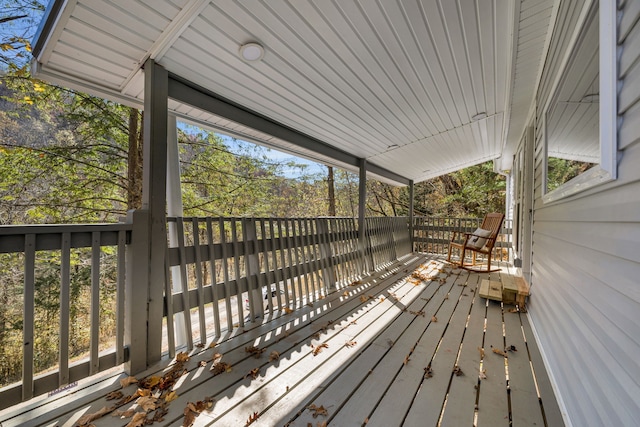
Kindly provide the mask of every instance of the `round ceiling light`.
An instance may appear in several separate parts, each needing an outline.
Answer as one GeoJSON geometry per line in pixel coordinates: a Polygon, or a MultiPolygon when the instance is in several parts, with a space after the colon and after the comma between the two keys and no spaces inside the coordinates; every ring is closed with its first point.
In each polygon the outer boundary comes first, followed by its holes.
{"type": "Polygon", "coordinates": [[[242,45],[240,48],[239,52],[242,59],[249,62],[258,61],[262,59],[264,55],[264,48],[260,44],[253,42],[242,45]]]}

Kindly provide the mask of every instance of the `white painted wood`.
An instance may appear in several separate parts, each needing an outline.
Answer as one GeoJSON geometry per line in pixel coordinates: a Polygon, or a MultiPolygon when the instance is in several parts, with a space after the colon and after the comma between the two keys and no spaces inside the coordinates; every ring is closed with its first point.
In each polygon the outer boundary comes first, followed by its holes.
{"type": "MultiPolygon", "coordinates": [[[[167,0],[103,1],[87,0],[68,3],[43,50],[35,73],[73,87],[137,104],[143,95],[140,69],[145,58],[153,58],[169,71],[268,117],[364,159],[375,159],[378,165],[408,176],[417,182],[458,168],[499,157],[505,144],[504,123],[498,123],[492,134],[473,133],[460,140],[459,147],[444,147],[452,155],[447,160],[437,159],[428,167],[404,168],[416,157],[409,151],[396,151],[394,156],[384,156],[391,141],[403,146],[467,126],[475,113],[500,114],[517,122],[527,115],[536,82],[535,74],[519,75],[508,70],[537,69],[542,61],[541,47],[550,19],[549,0],[526,0],[519,15],[512,14],[513,6],[507,0],[481,0],[477,2],[453,2],[441,0],[423,0],[416,2],[289,2],[278,0],[248,6],[239,2],[194,0],[175,2],[167,0]],[[238,47],[251,40],[265,44],[266,54],[261,62],[249,65],[238,57],[238,47]],[[510,36],[517,27],[522,37],[514,52],[510,49],[510,36]]],[[[207,127],[351,170],[320,155],[191,108],[183,117],[207,127]]],[[[425,157],[442,151],[442,147],[432,146],[425,157]]],[[[185,106],[171,106],[178,114],[185,106]]]]}

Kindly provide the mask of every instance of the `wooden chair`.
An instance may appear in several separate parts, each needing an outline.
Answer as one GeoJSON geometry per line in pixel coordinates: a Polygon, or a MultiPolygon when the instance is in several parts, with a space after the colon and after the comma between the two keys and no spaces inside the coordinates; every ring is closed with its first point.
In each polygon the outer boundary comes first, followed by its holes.
{"type": "Polygon", "coordinates": [[[462,233],[455,231],[449,245],[447,261],[451,262],[451,258],[452,248],[457,248],[460,254],[460,267],[471,271],[484,272],[498,271],[500,268],[491,269],[491,256],[504,219],[504,214],[500,213],[490,213],[485,216],[480,227],[472,233],[464,233],[465,236],[464,241],[457,236],[462,233]],[[476,253],[486,254],[487,258],[487,269],[476,268],[476,253]],[[472,251],[472,264],[467,264],[464,263],[466,251],[472,251]]]}

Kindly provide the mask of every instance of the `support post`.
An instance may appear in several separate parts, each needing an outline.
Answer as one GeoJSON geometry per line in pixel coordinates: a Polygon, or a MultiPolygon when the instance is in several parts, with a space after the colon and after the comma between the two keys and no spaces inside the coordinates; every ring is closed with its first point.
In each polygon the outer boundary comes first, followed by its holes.
{"type": "MultiPolygon", "coordinates": [[[[143,201],[142,206],[148,216],[148,237],[147,241],[149,258],[146,263],[148,270],[148,281],[144,284],[149,290],[147,305],[147,364],[150,365],[160,360],[161,356],[163,305],[163,295],[165,276],[165,258],[167,241],[166,228],[166,194],[167,148],[168,98],[168,72],[149,58],[144,65],[145,80],[143,133],[144,131],[143,154],[143,201]]],[[[141,282],[135,286],[144,286],[141,282]]]]}
{"type": "Polygon", "coordinates": [[[415,251],[414,246],[414,181],[410,179],[409,186],[409,225],[408,223],[409,229],[409,237],[410,253],[415,251]]]}
{"type": "MultiPolygon", "coordinates": [[[[167,122],[167,176],[166,180],[167,208],[167,214],[171,217],[184,217],[180,177],[180,171],[179,154],[177,136],[177,122],[175,114],[169,114],[167,122]]],[[[174,314],[175,330],[175,346],[179,347],[187,343],[185,332],[185,311],[174,314]]],[[[182,281],[181,269],[180,266],[174,266],[170,268],[172,285],[172,290],[177,293],[182,291],[181,285],[182,281]]],[[[170,247],[178,247],[178,229],[176,221],[168,224],[168,235],[170,247]]],[[[168,323],[172,319],[167,319],[168,323]]]]}
{"type": "MultiPolygon", "coordinates": [[[[373,259],[367,261],[366,254],[366,228],[365,223],[366,201],[367,194],[366,189],[366,173],[367,163],[366,159],[362,158],[359,161],[359,194],[358,217],[358,242],[360,255],[363,260],[363,267],[369,271],[373,271],[375,267],[373,263],[373,259]]],[[[364,270],[362,274],[366,273],[364,270]]]]}
{"type": "MultiPolygon", "coordinates": [[[[255,219],[251,218],[242,218],[242,226],[245,251],[245,263],[247,283],[247,294],[250,302],[249,315],[250,317],[249,322],[255,319],[264,317],[264,299],[261,292],[261,287],[258,278],[260,274],[260,268],[257,233],[255,219]]],[[[270,292],[270,289],[265,289],[265,292],[270,292]]],[[[271,301],[270,294],[267,300],[271,301]]]]}

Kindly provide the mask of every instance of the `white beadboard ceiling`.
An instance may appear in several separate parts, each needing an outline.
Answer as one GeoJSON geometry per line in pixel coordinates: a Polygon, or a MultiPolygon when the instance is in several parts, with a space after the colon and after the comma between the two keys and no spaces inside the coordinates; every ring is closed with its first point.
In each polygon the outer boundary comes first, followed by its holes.
{"type": "MultiPolygon", "coordinates": [[[[79,0],[52,0],[49,13],[36,40],[34,73],[41,78],[131,105],[141,106],[144,82],[141,66],[150,57],[173,74],[281,124],[415,182],[499,157],[498,168],[507,170],[530,111],[551,25],[553,0],[79,0]],[[240,45],[254,41],[265,47],[264,59],[256,63],[243,62],[238,55],[240,45]],[[473,117],[482,112],[486,117],[475,121],[473,117]]],[[[353,165],[346,165],[327,156],[170,99],[169,108],[184,120],[250,141],[258,142],[321,162],[354,170],[353,165]]]]}

